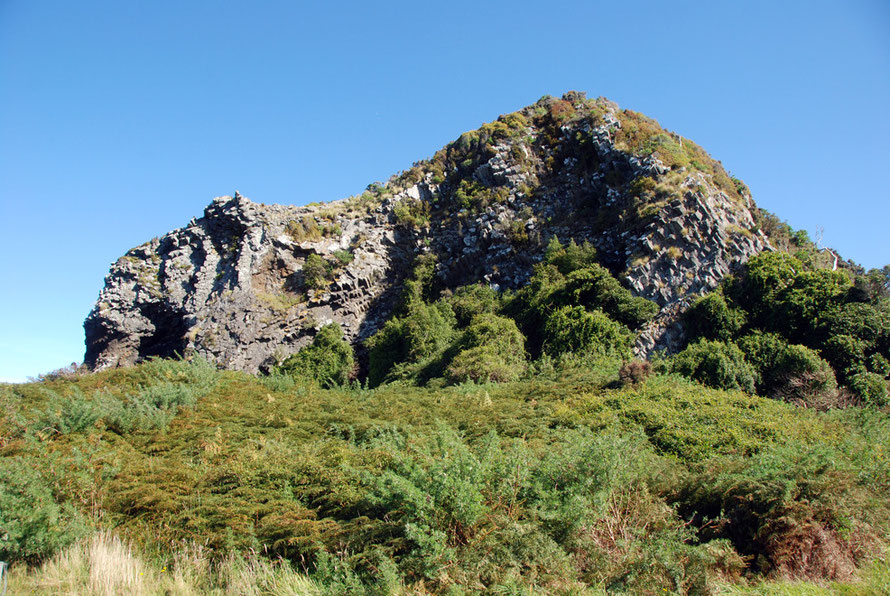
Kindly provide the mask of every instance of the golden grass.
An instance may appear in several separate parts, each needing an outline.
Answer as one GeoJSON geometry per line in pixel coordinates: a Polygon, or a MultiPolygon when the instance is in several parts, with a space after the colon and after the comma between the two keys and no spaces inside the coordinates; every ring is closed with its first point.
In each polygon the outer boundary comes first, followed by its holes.
{"type": "Polygon", "coordinates": [[[206,551],[199,546],[188,546],[176,552],[170,565],[149,562],[128,543],[107,532],[100,532],[62,551],[38,568],[29,570],[22,565],[9,570],[8,594],[94,595],[99,596],[146,596],[160,594],[175,596],[190,596],[199,594],[253,596],[313,596],[321,593],[317,586],[306,576],[294,570],[286,562],[231,556],[218,564],[211,564],[206,551]]]}

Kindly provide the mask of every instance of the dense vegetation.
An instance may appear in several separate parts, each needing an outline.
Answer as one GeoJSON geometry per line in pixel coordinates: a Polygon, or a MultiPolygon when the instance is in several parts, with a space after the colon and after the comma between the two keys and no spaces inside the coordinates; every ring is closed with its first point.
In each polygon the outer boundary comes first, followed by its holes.
{"type": "Polygon", "coordinates": [[[793,252],[765,252],[751,259],[736,276],[725,279],[721,287],[696,301],[685,316],[692,344],[674,360],[674,370],[715,387],[740,387],[752,392],[815,407],[830,407],[850,403],[887,406],[887,378],[890,373],[890,269],[862,272],[855,269],[820,266],[823,257],[804,236],[796,240],[801,247],[793,252]]]}
{"type": "Polygon", "coordinates": [[[890,419],[875,408],[855,408],[824,413],[740,392],[705,388],[675,375],[659,375],[621,385],[618,359],[568,360],[525,381],[432,388],[387,384],[371,390],[357,386],[327,389],[283,375],[261,377],[217,371],[201,362],[153,361],[134,368],[2,388],[2,482],[0,486],[0,557],[17,562],[39,562],[97,528],[113,528],[170,573],[186,573],[184,553],[199,550],[211,565],[254,553],[292,565],[320,593],[552,591],[708,592],[719,582],[778,576],[849,579],[855,568],[880,552],[888,531],[890,471],[885,451],[890,437],[890,419]]]}

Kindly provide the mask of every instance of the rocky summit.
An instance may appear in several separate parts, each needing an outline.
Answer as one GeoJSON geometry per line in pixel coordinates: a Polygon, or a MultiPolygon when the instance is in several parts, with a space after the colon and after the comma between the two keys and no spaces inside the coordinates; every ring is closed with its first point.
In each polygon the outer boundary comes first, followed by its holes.
{"type": "Polygon", "coordinates": [[[134,248],[113,264],[97,301],[85,323],[87,364],[96,370],[136,363],[146,357],[196,353],[224,367],[252,372],[265,370],[308,344],[323,325],[336,321],[357,348],[387,320],[400,300],[404,278],[418,254],[435,255],[437,280],[444,290],[480,281],[503,290],[522,287],[552,238],[592,243],[600,260],[633,294],[655,301],[662,310],[637,333],[636,352],[643,356],[657,349],[675,349],[683,339],[678,318],[694,297],[715,287],[732,269],[771,245],[756,223],[757,210],[746,187],[696,144],[660,127],[656,121],[608,102],[571,91],[559,99],[548,97],[468,133],[384,184],[371,184],[363,194],[334,202],[297,207],[258,204],[238,194],[218,198],[186,226],[134,248]]]}

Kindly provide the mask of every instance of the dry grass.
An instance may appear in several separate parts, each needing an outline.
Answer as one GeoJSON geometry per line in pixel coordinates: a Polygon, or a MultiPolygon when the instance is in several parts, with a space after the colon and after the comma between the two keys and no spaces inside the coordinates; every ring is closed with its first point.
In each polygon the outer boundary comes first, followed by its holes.
{"type": "Polygon", "coordinates": [[[315,584],[304,575],[295,571],[286,563],[259,558],[247,558],[231,556],[219,564],[211,564],[208,553],[198,546],[189,546],[175,553],[173,561],[169,566],[149,563],[127,543],[107,532],[101,532],[64,550],[38,568],[29,570],[24,567],[15,567],[9,573],[9,594],[93,595],[102,596],[137,596],[162,594],[185,596],[202,594],[252,596],[309,596],[321,593],[315,584]]]}

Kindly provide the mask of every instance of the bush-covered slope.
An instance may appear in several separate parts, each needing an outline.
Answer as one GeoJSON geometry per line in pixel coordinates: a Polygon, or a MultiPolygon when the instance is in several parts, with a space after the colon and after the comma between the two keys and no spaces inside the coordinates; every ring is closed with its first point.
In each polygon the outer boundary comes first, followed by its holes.
{"type": "Polygon", "coordinates": [[[257,377],[235,372],[217,372],[200,362],[156,361],[132,368],[2,388],[2,557],[17,563],[41,561],[93,528],[108,527],[142,545],[172,569],[176,550],[199,544],[211,559],[248,551],[283,559],[332,593],[406,590],[416,592],[541,590],[556,593],[577,590],[707,592],[719,581],[778,576],[847,579],[886,543],[890,469],[884,452],[890,438],[888,415],[870,408],[820,413],[770,399],[705,388],[675,376],[658,375],[621,387],[616,360],[567,362],[525,381],[432,389],[395,384],[325,390],[287,376],[257,377]]]}

